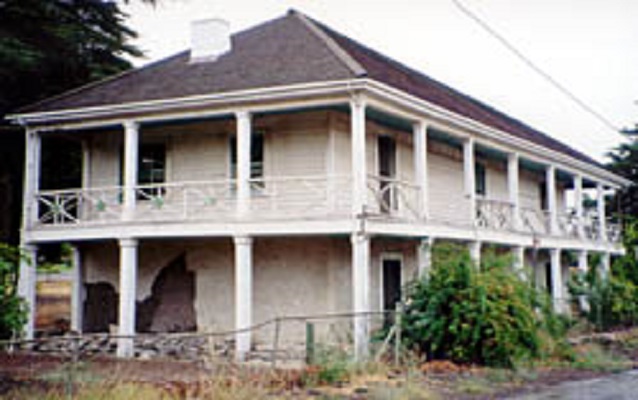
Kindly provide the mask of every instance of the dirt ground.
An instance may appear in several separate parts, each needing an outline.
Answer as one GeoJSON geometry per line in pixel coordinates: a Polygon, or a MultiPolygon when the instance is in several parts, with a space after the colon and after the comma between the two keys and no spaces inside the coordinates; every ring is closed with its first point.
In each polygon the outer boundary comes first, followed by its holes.
{"type": "MultiPolygon", "coordinates": [[[[304,371],[277,371],[258,369],[238,375],[236,370],[229,366],[221,372],[234,379],[244,380],[247,385],[256,382],[273,388],[274,398],[350,398],[365,399],[379,396],[368,396],[374,389],[378,394],[381,387],[386,395],[381,398],[394,398],[392,392],[411,384],[413,393],[428,394],[421,397],[408,397],[414,398],[453,399],[464,400],[509,398],[540,392],[561,383],[578,381],[612,375],[609,371],[599,371],[569,368],[547,368],[535,370],[532,376],[523,376],[505,371],[468,367],[459,367],[447,362],[425,364],[408,378],[409,371],[389,369],[355,378],[348,382],[338,382],[329,386],[305,386],[302,378],[304,371]]],[[[120,360],[112,358],[95,358],[78,363],[73,375],[69,375],[69,359],[54,356],[27,354],[12,354],[0,353],[0,399],[15,390],[27,387],[41,387],[44,392],[50,388],[63,385],[71,377],[77,382],[105,382],[109,384],[127,382],[149,384],[172,395],[189,392],[211,377],[211,372],[201,364],[170,360],[120,360]]]]}

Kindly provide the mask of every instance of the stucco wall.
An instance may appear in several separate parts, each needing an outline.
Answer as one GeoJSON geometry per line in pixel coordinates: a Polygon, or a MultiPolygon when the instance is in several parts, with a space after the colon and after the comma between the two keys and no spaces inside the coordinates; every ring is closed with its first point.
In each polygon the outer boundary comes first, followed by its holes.
{"type": "MultiPolygon", "coordinates": [[[[280,316],[312,315],[350,311],[352,302],[350,238],[346,237],[321,237],[301,238],[255,238],[253,253],[253,322],[258,323],[280,316]]],[[[230,238],[192,241],[142,241],[139,250],[138,289],[136,297],[139,302],[150,296],[152,286],[160,270],[181,254],[186,254],[186,268],[195,273],[195,307],[198,330],[203,331],[219,331],[232,329],[234,325],[234,276],[233,245],[230,238]]],[[[416,276],[416,242],[394,239],[380,239],[372,239],[371,249],[370,280],[371,284],[370,301],[372,310],[381,310],[381,270],[382,260],[384,256],[399,257],[403,262],[402,278],[405,283],[416,276]]],[[[86,283],[108,282],[118,291],[118,249],[115,242],[88,244],[82,247],[86,283]]],[[[282,331],[282,339],[298,341],[303,339],[305,326],[301,323],[290,323],[282,331]]],[[[334,325],[349,326],[350,319],[317,321],[318,332],[323,335],[334,325]]],[[[268,328],[255,334],[257,340],[268,340],[272,333],[268,328]]]]}

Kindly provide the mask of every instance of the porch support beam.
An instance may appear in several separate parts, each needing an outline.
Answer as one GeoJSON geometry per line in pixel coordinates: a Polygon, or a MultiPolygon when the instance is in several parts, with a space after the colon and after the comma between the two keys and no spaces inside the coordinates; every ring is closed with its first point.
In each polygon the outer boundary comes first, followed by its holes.
{"type": "Polygon", "coordinates": [[[23,256],[20,261],[19,269],[18,291],[18,295],[24,299],[28,308],[27,320],[23,328],[22,334],[25,339],[30,340],[34,338],[35,328],[36,298],[37,264],[37,248],[35,245],[23,244],[21,250],[23,256]]]}
{"type": "Polygon", "coordinates": [[[577,174],[573,176],[574,195],[575,209],[577,228],[577,234],[580,239],[584,238],[584,225],[583,202],[583,179],[581,174],[577,174]]]}
{"type": "Polygon", "coordinates": [[[553,235],[558,234],[557,206],[556,185],[556,171],[554,165],[548,165],[546,169],[546,189],[547,201],[548,213],[549,233],[553,235]]]}
{"type": "Polygon", "coordinates": [[[235,258],[235,330],[239,331],[235,336],[235,357],[238,362],[244,361],[251,348],[251,333],[248,329],[252,326],[252,301],[253,279],[253,241],[252,237],[244,236],[234,236],[235,258]]]}
{"type": "Polygon", "coordinates": [[[464,184],[465,194],[469,201],[469,213],[471,226],[474,226],[476,222],[476,189],[475,174],[474,137],[467,137],[463,143],[464,177],[464,184]]]}
{"type": "Polygon", "coordinates": [[[132,357],[134,354],[134,341],[132,337],[136,333],[135,329],[136,321],[136,303],[137,283],[138,261],[138,243],[136,239],[128,238],[119,240],[120,254],[119,300],[118,329],[118,336],[128,336],[117,340],[117,357],[132,357]]]}
{"type": "Polygon", "coordinates": [[[597,213],[599,221],[598,227],[599,231],[599,241],[603,242],[607,241],[606,221],[605,198],[605,194],[604,187],[602,183],[597,183],[597,213]]]}
{"type": "Polygon", "coordinates": [[[429,218],[428,201],[428,175],[427,152],[427,124],[423,121],[418,121],[413,126],[413,133],[415,172],[416,183],[419,189],[419,197],[418,204],[419,216],[424,219],[429,218]]]}
{"type": "Polygon", "coordinates": [[[31,129],[27,129],[25,143],[25,165],[23,199],[23,217],[22,224],[23,230],[28,229],[37,222],[39,217],[38,213],[39,207],[38,201],[36,196],[39,190],[41,162],[41,135],[36,131],[31,129]]]}
{"type": "Polygon", "coordinates": [[[236,143],[237,147],[236,151],[237,157],[236,177],[237,181],[237,196],[238,206],[237,211],[240,216],[245,216],[248,212],[250,208],[250,190],[251,168],[251,145],[252,125],[251,114],[246,111],[239,111],[235,113],[236,119],[236,143]]]}
{"type": "Polygon", "coordinates": [[[432,264],[432,248],[434,244],[434,238],[428,237],[420,240],[417,245],[417,260],[418,264],[417,268],[418,278],[428,277],[432,264]]]}
{"type": "Polygon", "coordinates": [[[551,282],[551,291],[554,309],[557,312],[563,312],[563,286],[562,277],[561,254],[561,249],[554,248],[549,250],[550,256],[551,282]]]}
{"type": "Polygon", "coordinates": [[[369,236],[362,234],[356,233],[351,236],[352,252],[352,259],[353,311],[355,313],[354,320],[354,346],[355,360],[362,361],[368,357],[369,345],[369,324],[368,317],[361,314],[370,311],[369,297],[370,285],[370,240],[369,236]]]}
{"type": "MultiPolygon", "coordinates": [[[[578,269],[580,273],[584,276],[588,272],[589,268],[588,261],[588,254],[587,250],[580,250],[577,252],[578,262],[578,269]]],[[[579,303],[581,310],[585,310],[585,311],[589,310],[589,305],[585,296],[581,295],[579,298],[579,303]]]]}
{"type": "Polygon", "coordinates": [[[84,290],[83,279],[82,256],[81,251],[78,245],[74,245],[72,248],[72,272],[71,270],[72,280],[71,307],[71,330],[77,332],[82,332],[83,328],[83,312],[84,290]]]}
{"type": "Polygon", "coordinates": [[[124,199],[123,206],[125,219],[132,219],[136,205],[136,187],[138,183],[138,164],[139,142],[139,124],[134,121],[127,121],[123,123],[124,129],[124,186],[124,199]]]}
{"type": "Polygon", "coordinates": [[[363,97],[356,95],[350,100],[351,120],[351,157],[353,185],[352,190],[353,195],[352,210],[353,215],[357,216],[365,211],[366,197],[367,190],[366,187],[367,174],[366,155],[366,119],[365,115],[366,109],[366,103],[363,97]]]}
{"type": "Polygon", "coordinates": [[[508,156],[507,172],[508,184],[508,195],[512,210],[512,229],[519,231],[521,226],[520,219],[519,180],[519,157],[518,153],[510,153],[508,156]]]}

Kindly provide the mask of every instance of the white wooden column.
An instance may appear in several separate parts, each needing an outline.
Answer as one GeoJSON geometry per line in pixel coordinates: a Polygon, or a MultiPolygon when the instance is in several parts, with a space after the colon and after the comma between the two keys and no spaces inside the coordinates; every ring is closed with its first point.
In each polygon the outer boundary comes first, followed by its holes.
{"type": "Polygon", "coordinates": [[[597,213],[599,221],[598,230],[599,228],[599,241],[607,241],[606,221],[605,198],[605,194],[604,187],[601,183],[597,183],[597,213]]]}
{"type": "MultiPolygon", "coordinates": [[[[125,336],[135,336],[136,314],[137,272],[138,268],[138,241],[135,239],[128,238],[119,240],[120,254],[119,289],[118,335],[125,336]]],[[[134,342],[132,338],[119,338],[117,342],[117,357],[132,357],[134,354],[134,342]]]]}
{"type": "Polygon", "coordinates": [[[83,328],[83,314],[84,288],[82,264],[82,257],[80,249],[76,244],[72,248],[72,272],[71,270],[72,280],[71,307],[71,330],[77,332],[82,332],[83,328]]]}
{"type": "Polygon", "coordinates": [[[471,260],[476,264],[476,266],[480,268],[481,256],[482,243],[479,241],[470,241],[472,242],[468,242],[468,248],[471,260]]]}
{"type": "Polygon", "coordinates": [[[576,174],[573,178],[574,194],[575,210],[577,225],[577,233],[579,238],[584,238],[584,226],[583,203],[583,182],[582,175],[576,174]]]}
{"type": "Polygon", "coordinates": [[[351,153],[352,175],[352,193],[353,197],[352,206],[352,212],[354,216],[361,214],[364,210],[366,202],[367,188],[366,142],[366,137],[365,114],[366,106],[365,99],[359,96],[354,96],[350,102],[351,116],[351,153]]]}
{"type": "Polygon", "coordinates": [[[519,157],[518,153],[510,153],[508,156],[507,172],[508,192],[508,196],[512,209],[512,227],[516,230],[520,230],[521,225],[520,222],[520,207],[519,184],[519,157]]]}
{"type": "Polygon", "coordinates": [[[133,217],[136,205],[136,187],[138,183],[138,164],[139,142],[139,125],[134,121],[126,121],[124,124],[124,174],[124,201],[123,205],[124,211],[124,219],[132,219],[133,217]]]}
{"type": "Polygon", "coordinates": [[[471,136],[463,141],[464,167],[464,184],[465,194],[469,201],[469,213],[471,226],[474,226],[476,221],[476,195],[475,168],[474,145],[474,140],[471,136]]]}
{"type": "Polygon", "coordinates": [[[36,131],[31,129],[27,129],[25,143],[25,168],[24,177],[23,200],[23,218],[22,223],[23,231],[29,229],[32,225],[38,221],[38,213],[39,207],[37,196],[39,189],[41,162],[41,139],[40,134],[36,131]]]}
{"type": "Polygon", "coordinates": [[[554,165],[548,165],[546,169],[546,189],[548,212],[548,216],[549,230],[550,234],[558,234],[557,209],[556,182],[556,173],[554,165]]]}
{"type": "Polygon", "coordinates": [[[523,246],[513,246],[512,249],[513,261],[514,261],[513,265],[515,269],[516,270],[522,273],[524,271],[525,263],[525,247],[523,246]]]}
{"type": "MultiPolygon", "coordinates": [[[[85,190],[91,188],[91,158],[90,143],[88,139],[84,139],[82,142],[82,167],[81,172],[82,176],[81,183],[81,187],[85,190]]],[[[84,195],[81,198],[79,214],[81,219],[86,219],[88,216],[88,211],[86,207],[87,203],[84,195]]]]}
{"type": "Polygon", "coordinates": [[[418,209],[422,218],[426,220],[429,216],[428,203],[428,175],[427,152],[427,124],[423,121],[419,121],[413,125],[414,160],[415,176],[416,184],[419,189],[418,209]]]}
{"type": "Polygon", "coordinates": [[[251,176],[251,144],[252,128],[251,113],[244,111],[238,111],[236,114],[236,136],[237,172],[236,176],[237,182],[237,199],[238,203],[237,210],[239,216],[245,216],[248,212],[250,208],[250,196],[251,186],[250,182],[251,176]]]}
{"type": "MultiPolygon", "coordinates": [[[[253,279],[253,263],[252,250],[253,238],[246,236],[234,236],[235,260],[235,330],[244,330],[250,328],[252,324],[252,301],[253,279]]],[[[236,334],[235,341],[235,356],[237,361],[244,361],[247,353],[251,350],[251,331],[244,331],[236,334]]]]}
{"type": "Polygon", "coordinates": [[[564,308],[563,307],[563,285],[562,278],[561,255],[561,250],[555,248],[549,250],[550,254],[551,276],[551,285],[552,283],[551,291],[554,309],[557,312],[562,312],[564,308]]]}
{"type": "Polygon", "coordinates": [[[417,245],[417,273],[419,278],[426,277],[428,276],[431,269],[432,259],[432,249],[434,242],[434,238],[428,237],[420,240],[417,245]]]}
{"type": "MultiPolygon", "coordinates": [[[[588,263],[588,254],[587,250],[578,250],[578,268],[580,272],[583,277],[587,274],[589,268],[588,263]]],[[[589,305],[585,296],[581,295],[579,298],[579,302],[581,309],[586,311],[589,310],[589,305]]]]}
{"type": "Polygon", "coordinates": [[[21,250],[23,256],[20,262],[19,268],[18,295],[25,300],[28,310],[27,320],[23,328],[23,337],[29,340],[34,338],[35,326],[36,300],[37,266],[37,247],[33,245],[23,244],[21,250]]]}
{"type": "MultiPolygon", "coordinates": [[[[364,313],[370,311],[369,297],[370,275],[370,240],[367,235],[354,233],[351,238],[352,248],[352,257],[353,313],[364,313]]],[[[369,348],[369,324],[368,317],[363,315],[355,315],[353,320],[354,326],[354,344],[355,360],[360,361],[367,359],[369,348]]]]}

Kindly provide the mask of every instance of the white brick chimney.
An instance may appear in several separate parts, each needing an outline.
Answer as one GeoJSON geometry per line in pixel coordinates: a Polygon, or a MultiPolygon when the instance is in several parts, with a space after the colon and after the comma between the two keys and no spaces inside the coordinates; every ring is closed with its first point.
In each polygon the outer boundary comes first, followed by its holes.
{"type": "Polygon", "coordinates": [[[199,20],[191,22],[191,49],[190,62],[203,62],[214,61],[219,57],[231,50],[230,25],[228,21],[218,18],[199,20]]]}

